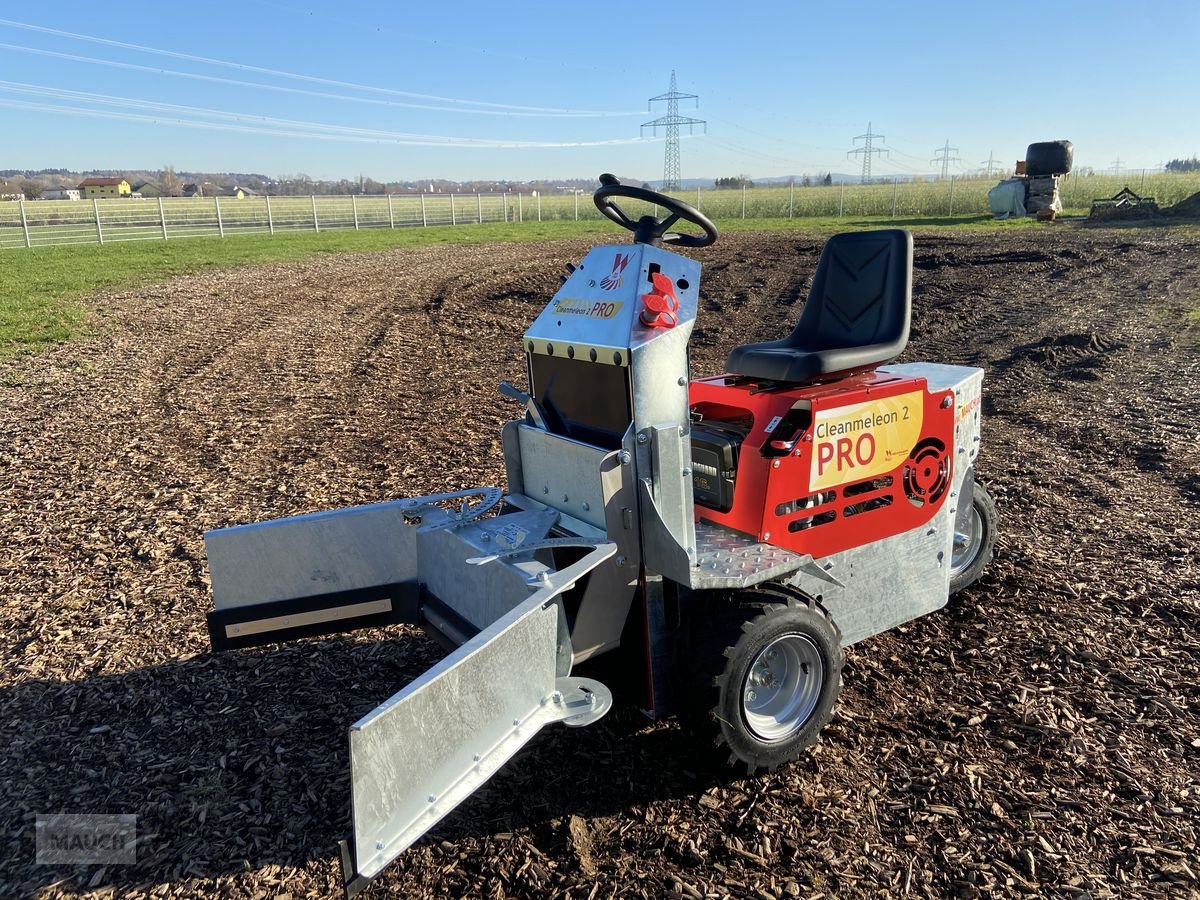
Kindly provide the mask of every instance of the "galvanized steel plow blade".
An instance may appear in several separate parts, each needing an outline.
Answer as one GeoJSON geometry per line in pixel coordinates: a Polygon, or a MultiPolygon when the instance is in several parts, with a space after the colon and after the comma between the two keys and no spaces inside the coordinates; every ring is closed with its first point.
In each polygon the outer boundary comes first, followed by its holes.
{"type": "Polygon", "coordinates": [[[353,846],[344,848],[343,859],[348,891],[354,893],[477,789],[545,725],[557,721],[577,726],[597,721],[611,706],[611,694],[605,686],[593,680],[560,676],[556,671],[560,638],[558,595],[615,553],[616,545],[604,542],[574,564],[553,574],[535,593],[350,728],[353,817],[353,846]]]}

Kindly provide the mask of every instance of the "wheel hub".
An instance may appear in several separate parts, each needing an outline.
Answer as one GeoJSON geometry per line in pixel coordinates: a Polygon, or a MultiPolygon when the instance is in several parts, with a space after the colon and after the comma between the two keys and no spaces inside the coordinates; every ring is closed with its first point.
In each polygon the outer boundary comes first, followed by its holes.
{"type": "Polygon", "coordinates": [[[748,670],[743,687],[743,714],[748,728],[761,740],[772,742],[783,740],[802,728],[816,708],[824,681],[824,664],[816,644],[804,634],[786,634],[778,637],[760,652],[748,670]]]}
{"type": "Polygon", "coordinates": [[[955,531],[951,559],[951,577],[955,578],[970,567],[982,544],[984,526],[982,518],[977,510],[972,506],[969,523],[965,531],[955,531]]]}

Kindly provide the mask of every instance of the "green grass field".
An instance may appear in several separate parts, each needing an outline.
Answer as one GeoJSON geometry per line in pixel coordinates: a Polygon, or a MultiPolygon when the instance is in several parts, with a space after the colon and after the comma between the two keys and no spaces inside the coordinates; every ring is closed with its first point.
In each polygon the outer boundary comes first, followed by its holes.
{"type": "MultiPolygon", "coordinates": [[[[236,234],[226,238],[202,237],[180,240],[49,246],[0,251],[0,360],[90,332],[85,297],[103,291],[123,290],[202,270],[296,260],[324,253],[363,252],[428,245],[587,238],[598,243],[627,241],[628,234],[596,217],[581,221],[548,220],[419,228],[303,231],[274,234],[236,234]]],[[[999,222],[986,215],[874,217],[807,216],[803,218],[757,218],[723,217],[716,220],[722,231],[800,231],[822,235],[861,228],[902,227],[916,229],[943,228],[998,231],[1039,226],[1031,220],[999,222]]],[[[631,203],[628,211],[635,216],[643,212],[631,203]]]]}
{"type": "Polygon", "coordinates": [[[88,332],[86,307],[79,301],[96,292],[126,289],[206,269],[295,260],[322,253],[365,252],[420,245],[559,239],[598,233],[597,222],[570,222],[390,230],[309,232],[274,235],[243,235],[227,238],[200,238],[162,242],[148,241],[101,245],[71,245],[0,252],[0,359],[88,332]]]}

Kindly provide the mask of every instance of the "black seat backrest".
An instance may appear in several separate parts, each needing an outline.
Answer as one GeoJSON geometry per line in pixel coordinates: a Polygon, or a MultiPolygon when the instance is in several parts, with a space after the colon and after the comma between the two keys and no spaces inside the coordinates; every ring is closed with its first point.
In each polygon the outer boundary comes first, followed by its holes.
{"type": "Polygon", "coordinates": [[[821,350],[898,343],[897,355],[907,341],[910,315],[912,238],[910,232],[895,229],[837,234],[825,244],[801,318],[787,342],[805,350],[821,350]]]}
{"type": "Polygon", "coordinates": [[[727,360],[728,373],[773,382],[796,383],[848,373],[865,371],[895,359],[904,350],[909,335],[912,277],[912,237],[908,231],[896,229],[838,234],[826,242],[800,320],[792,332],[783,340],[734,346],[727,360]]]}

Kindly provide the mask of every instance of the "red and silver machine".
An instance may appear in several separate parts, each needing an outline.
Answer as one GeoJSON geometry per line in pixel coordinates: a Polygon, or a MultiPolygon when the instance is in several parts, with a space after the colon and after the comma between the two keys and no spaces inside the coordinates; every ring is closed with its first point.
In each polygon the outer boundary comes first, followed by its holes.
{"type": "Polygon", "coordinates": [[[912,237],[899,230],[839,234],[826,244],[798,325],[781,340],[732,347],[724,374],[693,379],[687,349],[697,312],[702,265],[662,246],[706,247],[718,234],[708,218],[679,200],[603,176],[594,201],[606,216],[635,233],[633,245],[597,246],[577,265],[523,336],[529,387],[500,386],[525,409],[502,429],[508,491],[488,488],[392,501],[218,530],[206,535],[215,609],[208,617],[213,648],[227,650],[387,623],[417,623],[451,651],[443,660],[350,727],[352,835],[341,848],[347,890],[352,895],[466,798],[548,723],[587,726],[609,710],[614,695],[597,676],[606,655],[621,654],[620,671],[637,673],[623,692],[653,718],[677,712],[696,736],[697,749],[753,772],[787,763],[815,741],[839,694],[844,647],[945,606],[949,595],[974,581],[991,557],[997,523],[992,502],[972,472],[980,441],[981,369],[933,363],[891,363],[907,345],[911,305],[912,237]],[[645,200],[666,214],[629,217],[615,199],[645,200]],[[681,219],[699,227],[701,234],[672,231],[681,219]]]}

